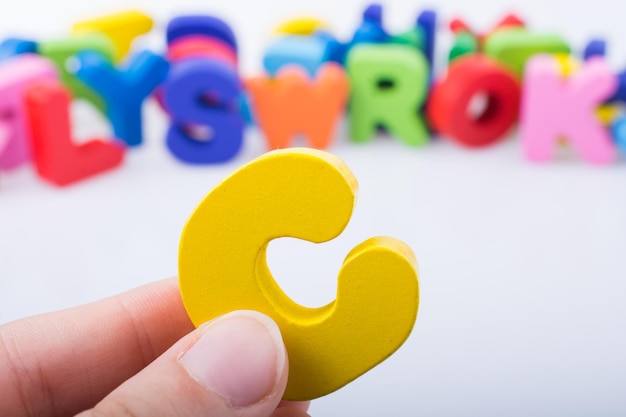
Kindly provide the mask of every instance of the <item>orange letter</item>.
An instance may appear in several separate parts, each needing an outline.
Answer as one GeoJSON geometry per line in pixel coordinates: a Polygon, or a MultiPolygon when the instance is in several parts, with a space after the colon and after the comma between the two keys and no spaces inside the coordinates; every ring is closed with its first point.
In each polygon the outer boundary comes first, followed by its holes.
{"type": "Polygon", "coordinates": [[[321,67],[315,80],[310,80],[304,71],[297,67],[286,67],[278,73],[275,79],[271,79],[267,76],[260,76],[247,80],[246,85],[252,100],[253,110],[257,123],[266,136],[270,149],[288,148],[291,140],[297,134],[307,135],[310,145],[315,148],[324,149],[329,145],[334,127],[346,103],[349,90],[349,83],[344,71],[338,64],[328,63],[321,67]]]}

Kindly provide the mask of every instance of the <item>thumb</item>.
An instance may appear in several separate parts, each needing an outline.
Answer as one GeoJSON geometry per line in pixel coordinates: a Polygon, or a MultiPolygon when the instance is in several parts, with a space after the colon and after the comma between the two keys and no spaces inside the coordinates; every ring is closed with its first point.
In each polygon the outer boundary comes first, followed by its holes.
{"type": "Polygon", "coordinates": [[[153,417],[164,416],[269,417],[279,404],[287,382],[288,362],[286,351],[278,326],[268,317],[260,313],[251,311],[235,311],[204,324],[180,340],[172,347],[142,371],[121,385],[92,409],[80,414],[81,417],[98,416],[114,416],[153,417]]]}

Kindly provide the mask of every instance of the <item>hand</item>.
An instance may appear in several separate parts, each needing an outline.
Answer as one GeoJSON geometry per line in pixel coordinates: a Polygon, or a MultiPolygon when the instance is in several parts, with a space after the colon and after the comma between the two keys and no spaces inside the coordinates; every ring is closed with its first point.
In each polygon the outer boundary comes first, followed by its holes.
{"type": "Polygon", "coordinates": [[[79,416],[124,416],[307,417],[308,403],[281,402],[288,376],[288,359],[278,327],[270,318],[257,312],[241,311],[230,313],[194,329],[183,307],[176,280],[168,279],[92,304],[0,325],[0,416],[65,416],[84,411],[79,416]]]}

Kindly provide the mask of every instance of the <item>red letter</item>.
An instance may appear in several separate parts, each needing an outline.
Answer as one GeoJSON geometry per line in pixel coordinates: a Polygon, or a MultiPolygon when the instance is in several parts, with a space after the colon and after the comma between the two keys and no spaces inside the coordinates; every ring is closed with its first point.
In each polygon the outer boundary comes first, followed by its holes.
{"type": "Polygon", "coordinates": [[[66,89],[57,82],[43,82],[34,84],[27,90],[26,101],[31,127],[34,159],[38,173],[43,178],[59,186],[67,185],[112,168],[120,164],[124,154],[124,148],[121,144],[99,140],[93,140],[87,143],[79,145],[72,143],[69,110],[70,96],[66,89]]]}
{"type": "Polygon", "coordinates": [[[451,63],[448,72],[434,85],[428,107],[428,116],[434,128],[441,134],[462,145],[473,148],[489,145],[501,139],[513,125],[518,116],[520,101],[520,87],[512,73],[496,62],[481,55],[472,55],[459,58],[451,63]],[[472,114],[472,103],[483,96],[482,111],[472,114]]]}

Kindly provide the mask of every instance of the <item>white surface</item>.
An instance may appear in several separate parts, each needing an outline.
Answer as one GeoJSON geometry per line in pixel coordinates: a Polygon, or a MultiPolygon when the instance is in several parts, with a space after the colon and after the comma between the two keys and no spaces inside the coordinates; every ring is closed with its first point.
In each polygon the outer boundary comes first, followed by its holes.
{"type": "MultiPolygon", "coordinates": [[[[623,261],[626,244],[626,169],[624,162],[608,167],[589,167],[575,157],[539,167],[524,160],[516,140],[474,153],[440,141],[422,149],[409,149],[393,139],[381,139],[361,147],[348,142],[343,126],[330,150],[346,160],[360,182],[359,200],[350,225],[339,239],[319,246],[286,239],[272,243],[268,259],[278,281],[295,300],[307,305],[321,305],[333,299],[336,272],[349,249],[369,236],[384,234],[403,239],[415,250],[420,266],[421,302],[417,324],[408,342],[392,358],[342,390],[312,403],[313,416],[620,416],[626,414],[626,268],[623,261]]],[[[247,134],[244,151],[229,165],[192,168],[176,162],[164,147],[165,119],[152,104],[146,111],[147,144],[130,152],[123,168],[64,190],[55,189],[38,180],[30,167],[0,177],[0,322],[88,302],[176,273],[177,244],[182,226],[197,203],[219,181],[238,166],[264,152],[262,137],[252,131],[247,134]]],[[[441,1],[438,9],[444,19],[458,13],[485,27],[513,5],[537,28],[558,30],[579,47],[592,35],[605,34],[611,41],[612,60],[621,65],[626,48],[626,28],[621,21],[626,8],[613,1],[541,1],[511,2],[494,7],[487,1],[468,2],[441,1]]],[[[312,12],[331,21],[346,36],[355,26],[364,3],[353,1],[283,2],[276,0],[262,3],[236,1],[216,3],[138,1],[134,3],[162,20],[177,12],[196,10],[225,16],[237,30],[246,74],[258,68],[266,33],[284,17],[312,12]]],[[[0,14],[0,35],[17,33],[42,38],[63,33],[72,21],[87,16],[128,7],[126,0],[65,1],[21,0],[0,14]]],[[[393,29],[409,25],[420,8],[398,1],[387,3],[387,19],[393,29]]],[[[104,129],[81,118],[76,126],[83,135],[104,129]]],[[[449,39],[442,39],[441,55],[449,39]]]]}

